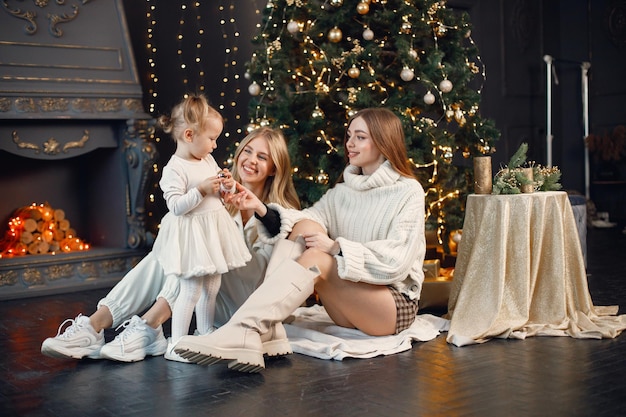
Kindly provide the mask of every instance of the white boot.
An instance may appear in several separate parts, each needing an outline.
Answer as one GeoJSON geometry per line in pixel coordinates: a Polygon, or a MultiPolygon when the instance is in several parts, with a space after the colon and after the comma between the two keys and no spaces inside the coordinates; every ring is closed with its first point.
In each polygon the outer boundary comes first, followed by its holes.
{"type": "Polygon", "coordinates": [[[271,324],[269,331],[266,333],[261,335],[261,339],[263,348],[263,354],[269,357],[283,356],[292,354],[293,352],[284,327],[281,321],[271,324]]]}
{"type": "MultiPolygon", "coordinates": [[[[295,260],[302,254],[305,249],[305,241],[300,235],[295,241],[285,239],[277,241],[274,246],[271,257],[267,265],[264,282],[271,278],[271,275],[282,262],[288,259],[295,260]]],[[[261,338],[263,345],[263,350],[264,354],[271,357],[288,355],[293,353],[292,349],[286,334],[285,328],[281,322],[277,322],[272,325],[267,333],[261,334],[261,338]]]]}
{"type": "Polygon", "coordinates": [[[175,351],[181,356],[197,364],[210,365],[226,359],[230,361],[229,368],[244,372],[258,372],[265,367],[263,357],[263,344],[260,335],[268,332],[272,325],[285,319],[310,296],[314,288],[314,280],[320,273],[317,267],[305,268],[293,260],[287,259],[281,263],[237,311],[227,323],[211,334],[203,336],[183,336],[175,346],[175,351]]]}

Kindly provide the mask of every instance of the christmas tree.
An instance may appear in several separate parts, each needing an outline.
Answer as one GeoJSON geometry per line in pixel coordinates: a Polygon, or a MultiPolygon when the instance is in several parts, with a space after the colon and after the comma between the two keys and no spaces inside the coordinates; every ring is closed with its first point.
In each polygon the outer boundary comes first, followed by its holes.
{"type": "Polygon", "coordinates": [[[485,78],[485,70],[471,35],[471,27],[467,13],[448,8],[443,0],[269,0],[264,10],[259,32],[253,40],[256,50],[247,66],[249,82],[251,127],[269,125],[283,129],[289,144],[296,186],[304,205],[315,202],[337,179],[345,166],[343,143],[347,119],[361,108],[384,106],[394,111],[403,121],[409,155],[426,193],[427,224],[443,234],[462,227],[464,197],[473,190],[471,156],[492,154],[499,134],[492,122],[481,117],[479,109],[480,92],[485,78]]]}

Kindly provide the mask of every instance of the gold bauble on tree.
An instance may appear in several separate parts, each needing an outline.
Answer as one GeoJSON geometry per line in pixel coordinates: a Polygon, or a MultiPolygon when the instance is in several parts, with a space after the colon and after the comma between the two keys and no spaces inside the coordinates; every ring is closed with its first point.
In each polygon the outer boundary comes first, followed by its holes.
{"type": "Polygon", "coordinates": [[[328,34],[328,39],[330,42],[337,43],[341,41],[342,37],[342,31],[336,26],[330,30],[328,34]]]}
{"type": "Polygon", "coordinates": [[[355,65],[348,70],[348,75],[349,77],[354,79],[359,77],[360,73],[360,71],[355,65]]]}
{"type": "Polygon", "coordinates": [[[356,8],[357,12],[361,15],[364,15],[368,13],[369,11],[369,4],[366,2],[361,2],[357,4],[356,8]]]}

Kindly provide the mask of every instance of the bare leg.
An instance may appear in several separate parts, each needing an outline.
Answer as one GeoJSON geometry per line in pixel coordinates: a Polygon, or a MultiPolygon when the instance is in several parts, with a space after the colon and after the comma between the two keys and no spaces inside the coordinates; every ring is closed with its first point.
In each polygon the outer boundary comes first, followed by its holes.
{"type": "Polygon", "coordinates": [[[172,312],[169,304],[164,298],[160,297],[157,300],[148,311],[146,311],[142,317],[151,328],[156,328],[172,317],[172,312]]]}
{"type": "MultiPolygon", "coordinates": [[[[168,303],[165,299],[160,297],[142,317],[150,327],[157,329],[156,328],[161,325],[170,318],[172,313],[168,303]]],[[[103,329],[107,329],[111,327],[113,323],[113,319],[110,311],[107,306],[101,305],[90,317],[90,322],[95,331],[99,332],[103,329]]]]}
{"type": "Polygon", "coordinates": [[[113,318],[111,313],[108,307],[102,305],[89,317],[91,325],[96,332],[99,332],[103,329],[107,329],[111,327],[113,323],[113,318]]]}
{"type": "MultiPolygon", "coordinates": [[[[302,256],[298,259],[298,263],[307,268],[317,265],[321,273],[315,283],[315,288],[328,314],[335,323],[343,327],[356,328],[367,334],[377,336],[394,334],[396,325],[396,306],[392,295],[386,285],[375,285],[341,279],[338,275],[337,263],[334,257],[316,249],[306,249],[302,256]]],[[[300,234],[322,231],[321,226],[311,221],[306,220],[295,225],[289,238],[294,239],[300,234]]]]}

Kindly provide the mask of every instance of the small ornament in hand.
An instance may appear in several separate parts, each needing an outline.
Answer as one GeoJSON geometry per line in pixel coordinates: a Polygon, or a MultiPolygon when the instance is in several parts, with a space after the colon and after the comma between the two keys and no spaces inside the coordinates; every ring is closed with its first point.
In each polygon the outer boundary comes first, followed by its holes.
{"type": "Polygon", "coordinates": [[[224,169],[217,174],[217,177],[221,180],[220,185],[220,191],[223,193],[232,193],[236,191],[235,182],[234,180],[233,182],[232,175],[227,171],[229,170],[224,169]],[[225,182],[232,182],[232,183],[231,187],[227,186],[225,182]]]}

